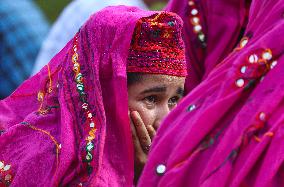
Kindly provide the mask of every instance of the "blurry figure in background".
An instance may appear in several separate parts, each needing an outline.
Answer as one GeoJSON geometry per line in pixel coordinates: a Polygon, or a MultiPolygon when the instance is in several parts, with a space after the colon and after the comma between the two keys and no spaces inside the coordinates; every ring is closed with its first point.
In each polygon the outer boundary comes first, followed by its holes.
{"type": "Polygon", "coordinates": [[[48,31],[49,27],[47,22],[38,8],[32,1],[25,1],[19,0],[15,1],[5,0],[1,0],[0,13],[0,99],[10,95],[24,80],[30,76],[34,63],[42,42],[48,31]]]}
{"type": "Polygon", "coordinates": [[[36,59],[36,62],[33,70],[33,74],[37,73],[40,69],[48,63],[54,55],[58,53],[64,46],[74,35],[79,29],[82,24],[88,19],[91,14],[111,5],[123,5],[136,6],[146,10],[147,6],[144,4],[143,0],[107,0],[103,1],[89,0],[74,0],[65,8],[57,20],[52,27],[49,33],[47,38],[46,38],[36,59]]]}
{"type": "Polygon", "coordinates": [[[162,10],[166,4],[167,4],[168,0],[144,0],[144,3],[148,6],[150,10],[162,10]]]}

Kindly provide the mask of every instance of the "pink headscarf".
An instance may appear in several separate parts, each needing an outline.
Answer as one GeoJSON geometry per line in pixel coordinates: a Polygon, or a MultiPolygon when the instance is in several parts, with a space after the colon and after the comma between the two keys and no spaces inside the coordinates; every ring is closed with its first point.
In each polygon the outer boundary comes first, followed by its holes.
{"type": "MultiPolygon", "coordinates": [[[[106,8],[90,17],[77,34],[51,61],[48,65],[37,74],[23,83],[14,93],[4,100],[0,101],[0,185],[24,186],[132,186],[134,166],[133,147],[128,116],[126,65],[133,31],[136,23],[140,18],[150,16],[158,12],[143,11],[134,7],[119,6],[106,8]]],[[[182,21],[174,14],[166,13],[175,19],[177,28],[181,28],[182,21]]]]}
{"type": "Polygon", "coordinates": [[[186,47],[188,68],[188,75],[185,87],[187,92],[189,92],[199,84],[204,79],[205,79],[215,66],[221,62],[233,49],[236,45],[243,33],[243,29],[246,27],[248,15],[247,14],[247,7],[250,3],[244,0],[212,0],[208,1],[204,0],[170,0],[165,10],[177,13],[182,18],[184,22],[183,36],[186,47]]]}
{"type": "Polygon", "coordinates": [[[249,15],[249,20],[244,37],[234,51],[225,58],[219,66],[215,68],[201,84],[192,91],[166,119],[161,126],[153,143],[149,158],[139,182],[139,186],[176,186],[226,187],[224,186],[236,187],[240,186],[257,187],[284,186],[284,84],[283,80],[284,74],[284,39],[283,35],[284,25],[283,15],[284,5],[284,0],[277,0],[266,1],[254,0],[251,5],[249,15]]]}

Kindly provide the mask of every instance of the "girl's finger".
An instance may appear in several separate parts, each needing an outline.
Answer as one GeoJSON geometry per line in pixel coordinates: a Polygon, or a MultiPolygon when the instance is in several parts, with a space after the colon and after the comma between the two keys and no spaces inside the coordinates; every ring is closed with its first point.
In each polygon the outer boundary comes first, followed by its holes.
{"type": "Polygon", "coordinates": [[[151,140],[150,135],[149,135],[145,125],[142,119],[137,111],[132,111],[130,114],[132,120],[136,130],[136,133],[139,139],[139,141],[143,149],[147,154],[149,150],[151,145],[151,140]]]}
{"type": "Polygon", "coordinates": [[[146,127],[149,135],[151,139],[151,143],[156,135],[156,130],[152,127],[154,126],[147,125],[146,127]]]}
{"type": "Polygon", "coordinates": [[[133,123],[132,119],[130,117],[130,124],[131,128],[132,136],[134,147],[135,155],[140,155],[144,154],[144,152],[140,144],[139,139],[137,135],[136,130],[133,123]]]}

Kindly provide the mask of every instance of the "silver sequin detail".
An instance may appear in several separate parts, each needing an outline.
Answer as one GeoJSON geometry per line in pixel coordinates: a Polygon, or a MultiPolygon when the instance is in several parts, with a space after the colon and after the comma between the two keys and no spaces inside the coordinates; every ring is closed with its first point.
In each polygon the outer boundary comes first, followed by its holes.
{"type": "Polygon", "coordinates": [[[245,82],[244,83],[244,79],[238,79],[236,82],[236,86],[239,87],[243,87],[245,82]]]}
{"type": "Polygon", "coordinates": [[[161,164],[157,166],[156,169],[156,173],[159,175],[163,175],[166,171],[166,166],[162,164],[161,164]]]}

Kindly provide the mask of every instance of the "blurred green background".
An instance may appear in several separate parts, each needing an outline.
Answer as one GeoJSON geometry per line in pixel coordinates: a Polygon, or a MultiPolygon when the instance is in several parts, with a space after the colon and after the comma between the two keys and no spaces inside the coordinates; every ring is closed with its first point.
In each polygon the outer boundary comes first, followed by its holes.
{"type": "Polygon", "coordinates": [[[60,13],[67,4],[71,2],[71,0],[39,0],[35,0],[35,1],[41,9],[42,9],[50,23],[54,22],[60,13]]]}
{"type": "MultiPolygon", "coordinates": [[[[73,0],[35,0],[35,1],[37,4],[43,11],[50,23],[53,23],[59,15],[60,13],[66,5],[70,3],[73,0]]],[[[161,10],[166,4],[166,0],[153,0],[153,2],[149,8],[152,10],[161,10]]]]}

